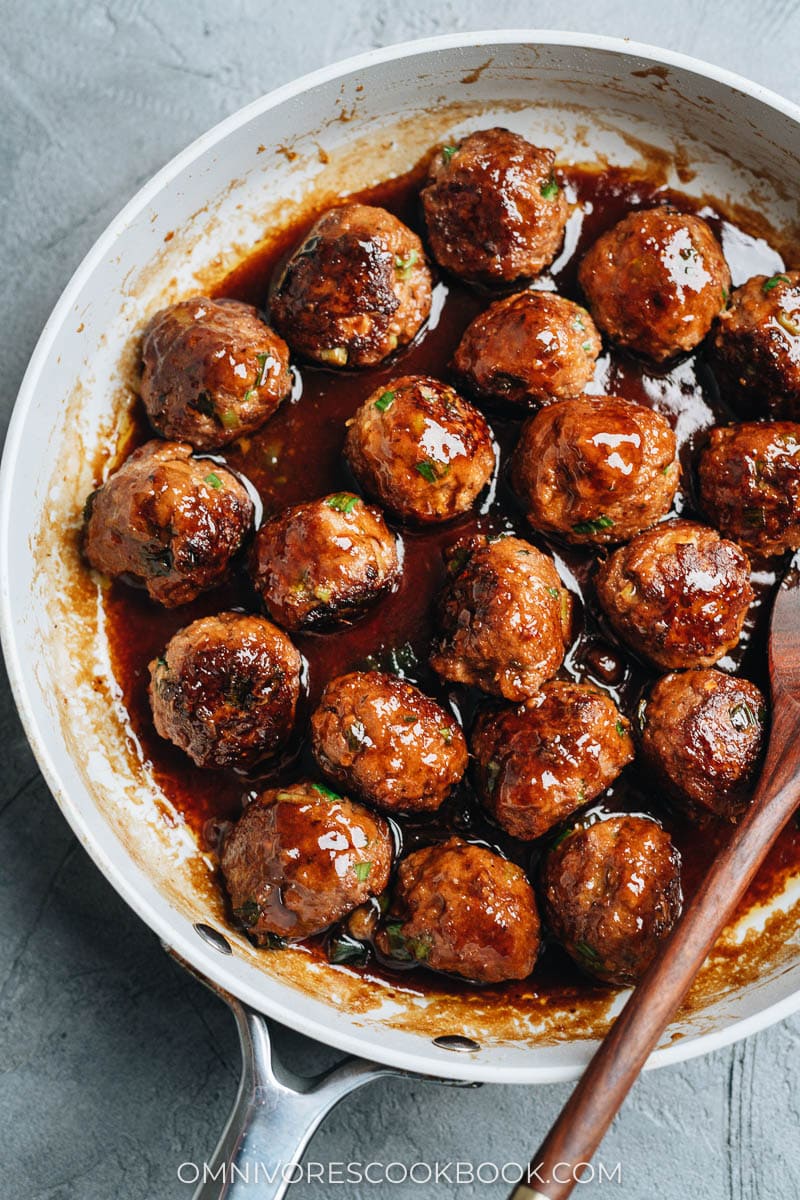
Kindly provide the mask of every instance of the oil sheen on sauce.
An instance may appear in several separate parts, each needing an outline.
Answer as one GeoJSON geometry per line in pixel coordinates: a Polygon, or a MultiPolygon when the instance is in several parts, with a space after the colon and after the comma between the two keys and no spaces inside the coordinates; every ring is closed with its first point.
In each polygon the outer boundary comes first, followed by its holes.
{"type": "MultiPolygon", "coordinates": [[[[329,678],[370,664],[398,672],[453,709],[468,729],[480,695],[467,689],[444,687],[426,664],[432,629],[432,601],[444,583],[443,549],[473,531],[513,531],[552,553],[563,579],[577,597],[573,644],[561,673],[606,687],[631,719],[653,674],[625,652],[598,619],[591,581],[595,555],[531,534],[509,489],[505,470],[520,427],[520,417],[487,413],[502,454],[496,485],[473,514],[436,528],[400,530],[404,545],[404,571],[398,589],[354,625],[294,638],[308,665],[308,686],[293,743],[279,760],[251,775],[196,768],[184,754],[154,733],[147,696],[148,665],[176,630],[200,616],[235,607],[258,611],[258,600],[242,570],[228,584],[177,610],[162,609],[141,592],[115,582],[105,595],[113,666],[137,737],[163,791],[206,849],[215,849],[222,832],[257,791],[305,776],[319,778],[303,736],[309,713],[329,678]]],[[[387,364],[361,372],[336,372],[302,364],[296,368],[293,396],[261,430],[227,447],[223,458],[253,484],[267,516],[291,504],[355,486],[341,455],[346,422],[374,389],[399,374],[424,373],[448,379],[450,359],[467,324],[490,302],[491,296],[447,278],[436,284],[431,318],[420,339],[387,364]]],[[[619,169],[566,168],[558,173],[573,208],[560,256],[532,286],[553,289],[580,302],[575,273],[581,256],[595,238],[631,210],[667,200],[708,220],[722,243],[736,287],[753,274],[782,270],[783,260],[763,239],[751,236],[714,209],[619,169]]],[[[622,396],[658,409],[671,421],[679,441],[684,483],[675,503],[675,513],[693,516],[693,464],[708,427],[732,419],[700,352],[661,370],[606,347],[587,392],[622,396]]],[[[486,818],[465,780],[433,817],[396,820],[401,853],[453,834],[497,848],[535,875],[541,845],[515,841],[486,818]]],[[[682,855],[684,895],[689,899],[728,829],[691,825],[641,779],[634,762],[600,799],[600,808],[652,813],[668,827],[682,855]]],[[[530,981],[480,988],[481,1001],[561,1006],[596,996],[600,989],[578,971],[556,945],[545,947],[530,981]]],[[[317,214],[311,212],[251,256],[215,289],[215,294],[247,300],[267,312],[270,283],[317,214]]],[[[778,562],[753,562],[755,599],[740,646],[719,666],[740,672],[766,689],[765,613],[778,562]]],[[[784,877],[800,863],[800,832],[794,821],[784,832],[743,903],[743,909],[777,892],[784,877]]],[[[385,206],[420,233],[419,171],[359,194],[358,201],[385,206]]],[[[469,992],[477,987],[414,967],[386,963],[372,956],[364,971],[428,993],[469,992]]],[[[142,411],[137,412],[130,448],[149,437],[142,411]]],[[[324,955],[334,932],[305,944],[315,954],[324,955]]]]}

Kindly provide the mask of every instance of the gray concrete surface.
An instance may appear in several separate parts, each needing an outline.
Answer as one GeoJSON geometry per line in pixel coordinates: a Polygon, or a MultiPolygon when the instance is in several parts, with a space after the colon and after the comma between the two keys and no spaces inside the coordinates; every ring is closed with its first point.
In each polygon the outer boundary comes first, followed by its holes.
{"type": "MultiPolygon", "coordinates": [[[[303,3],[121,0],[33,0],[25,5],[2,0],[0,12],[0,413],[4,430],[20,379],[42,324],[75,266],[117,209],[156,168],[202,131],[255,96],[299,74],[359,50],[438,32],[504,26],[581,29],[630,37],[695,54],[747,75],[799,101],[800,13],[795,0],[765,0],[757,7],[741,0],[631,4],[614,0],[526,3],[522,0],[307,0],[303,3]]],[[[177,1165],[210,1152],[235,1091],[238,1055],[232,1021],[223,1005],[169,962],[154,938],[127,910],[76,843],[41,781],[3,682],[0,706],[0,1194],[8,1200],[162,1200],[191,1194],[177,1178],[177,1165]]],[[[622,1183],[579,1187],[580,1195],[663,1200],[788,1200],[799,1195],[800,1017],[726,1051],[643,1078],[604,1143],[603,1162],[622,1163],[622,1183]]],[[[312,1143],[308,1156],[317,1161],[517,1161],[532,1150],[568,1094],[569,1088],[450,1090],[386,1080],[343,1102],[312,1143]]],[[[505,1196],[505,1186],[444,1183],[434,1186],[297,1186],[292,1200],[318,1200],[329,1195],[415,1197],[505,1196]]],[[[291,1048],[309,1068],[330,1054],[295,1036],[291,1048]]]]}

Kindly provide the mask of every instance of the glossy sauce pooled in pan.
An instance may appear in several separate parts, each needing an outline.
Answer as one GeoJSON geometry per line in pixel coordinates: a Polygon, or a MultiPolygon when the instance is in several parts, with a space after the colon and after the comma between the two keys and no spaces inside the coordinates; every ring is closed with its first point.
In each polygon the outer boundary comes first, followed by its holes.
{"type": "MultiPolygon", "coordinates": [[[[137,738],[163,791],[206,849],[216,850],[221,832],[239,815],[243,799],[266,787],[320,775],[307,748],[307,719],[325,684],[337,674],[374,665],[402,674],[453,710],[468,731],[481,693],[443,685],[427,663],[433,628],[433,601],[446,579],[442,551],[469,533],[512,531],[549,551],[576,600],[572,644],[561,674],[605,687],[631,719],[653,674],[621,647],[599,618],[591,581],[596,554],[532,534],[508,485],[507,468],[522,417],[488,411],[488,417],[501,452],[499,476],[476,512],[446,524],[420,529],[403,528],[404,564],[400,586],[353,625],[292,637],[308,664],[308,689],[293,742],[281,759],[251,776],[200,768],[154,731],[147,695],[148,667],[175,631],[200,616],[234,608],[259,611],[259,602],[243,569],[230,583],[178,609],[163,609],[141,592],[116,582],[104,593],[112,661],[137,738]]],[[[333,371],[296,363],[293,396],[262,429],[228,446],[221,457],[256,488],[266,517],[293,503],[355,487],[342,456],[347,421],[371,392],[400,374],[423,373],[449,380],[449,365],[465,327],[494,297],[450,279],[438,279],[431,317],[419,340],[385,365],[357,372],[333,371]]],[[[778,272],[784,266],[777,252],[704,203],[702,207],[656,182],[615,169],[562,168],[557,175],[573,208],[561,254],[535,284],[581,302],[576,276],[579,258],[597,236],[632,209],[668,200],[681,210],[700,212],[721,240],[736,286],[754,274],[778,272]]],[[[588,392],[621,396],[658,409],[674,425],[684,477],[673,511],[681,515],[697,515],[692,495],[694,463],[706,429],[732,418],[699,351],[662,371],[606,347],[588,392]]],[[[546,843],[517,842],[489,820],[473,795],[468,775],[434,816],[393,818],[401,853],[453,835],[495,847],[535,876],[537,859],[546,843]]],[[[597,803],[604,809],[652,813],[668,828],[681,853],[684,895],[688,900],[729,827],[692,825],[648,786],[635,761],[597,803]]],[[[548,944],[528,981],[480,988],[481,998],[560,1006],[598,993],[598,985],[585,978],[557,946],[548,944]]],[[[215,295],[243,299],[267,310],[271,280],[318,214],[312,212],[257,251],[215,289],[215,295]]],[[[754,601],[737,651],[718,664],[766,688],[765,617],[780,561],[753,562],[754,601]]],[[[384,206],[421,234],[419,203],[420,170],[357,195],[360,202],[384,206]]],[[[800,833],[794,822],[783,833],[744,902],[745,907],[778,891],[782,880],[800,861],[800,833]]],[[[374,949],[362,971],[429,992],[468,991],[475,986],[413,966],[383,961],[374,949]]],[[[341,932],[335,928],[305,946],[321,956],[342,945],[341,932]]],[[[138,409],[129,450],[151,436],[142,410],[138,409]]]]}

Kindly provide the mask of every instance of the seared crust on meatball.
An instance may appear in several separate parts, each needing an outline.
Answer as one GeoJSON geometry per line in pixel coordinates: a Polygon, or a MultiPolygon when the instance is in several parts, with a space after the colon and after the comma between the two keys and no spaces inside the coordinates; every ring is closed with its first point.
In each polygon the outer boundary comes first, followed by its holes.
{"type": "Polygon", "coordinates": [[[149,695],[156,731],[186,752],[199,767],[250,767],[280,750],[291,734],[300,692],[301,656],[286,635],[263,617],[229,612],[196,620],[173,635],[161,656],[150,663],[149,695]]]}
{"type": "Polygon", "coordinates": [[[416,812],[436,810],[466,771],[468,754],[464,735],[454,718],[418,688],[394,676],[377,672],[355,672],[336,678],[328,684],[311,719],[312,750],[320,770],[343,789],[386,811],[416,812]]]}
{"type": "Polygon", "coordinates": [[[289,630],[320,628],[354,619],[396,583],[400,569],[396,539],[387,527],[380,512],[351,493],[335,493],[322,499],[293,506],[263,524],[255,537],[250,566],[251,576],[269,615],[280,625],[289,630]]]}
{"type": "Polygon", "coordinates": [[[525,291],[498,300],[475,318],[467,328],[454,356],[453,365],[468,390],[481,399],[498,400],[517,406],[545,405],[555,400],[579,395],[594,374],[595,363],[601,349],[601,339],[592,318],[584,308],[556,294],[538,291],[525,291]]]}
{"type": "Polygon", "coordinates": [[[666,418],[649,408],[622,399],[605,397],[583,397],[560,402],[542,410],[525,424],[511,464],[513,485],[522,502],[532,528],[559,535],[574,543],[608,544],[623,541],[662,518],[671,506],[680,477],[675,436],[666,418]]]}
{"type": "Polygon", "coordinates": [[[664,675],[654,686],[643,710],[641,736],[642,758],[661,785],[693,815],[711,812],[728,820],[735,820],[746,806],[748,785],[752,782],[765,745],[766,702],[760,690],[747,680],[730,676],[713,668],[664,675]]]}
{"type": "Polygon", "coordinates": [[[542,871],[543,912],[553,934],[574,961],[586,972],[606,982],[622,985],[635,984],[644,973],[679,916],[682,905],[679,855],[667,832],[656,821],[640,816],[622,815],[574,829],[547,854],[542,871]]]}
{"type": "Polygon", "coordinates": [[[757,275],[733,292],[730,305],[717,319],[711,343],[711,357],[715,373],[725,394],[754,416],[768,416],[800,421],[800,269],[769,276],[757,275]]]}
{"type": "Polygon", "coordinates": [[[252,529],[254,506],[244,486],[230,471],[208,459],[193,458],[191,445],[153,440],[136,449],[110,479],[89,497],[85,508],[84,553],[91,566],[102,573],[145,587],[151,598],[170,608],[188,602],[227,579],[231,561],[252,529]]]}
{"type": "Polygon", "coordinates": [[[720,246],[708,225],[701,218],[664,207],[630,213],[595,242],[581,261],[578,278],[596,322],[612,341],[659,362],[695,348],[706,337],[713,321],[726,305],[731,282],[729,270],[720,246]]]}
{"type": "Polygon", "coordinates": [[[567,202],[554,176],[555,153],[549,149],[536,147],[521,136],[499,127],[473,133],[456,145],[443,146],[434,156],[421,198],[431,249],[438,263],[453,274],[472,281],[503,283],[534,276],[555,259],[562,242],[567,218],[567,202]]]}
{"type": "Polygon", "coordinates": [[[491,432],[482,414],[444,383],[426,376],[404,376],[376,389],[364,403],[349,424],[344,453],[353,472],[366,491],[402,519],[425,523],[448,520],[469,510],[495,470],[495,454],[491,432]]]}
{"type": "Polygon", "coordinates": [[[432,280],[422,244],[417,235],[385,209],[359,204],[348,204],[332,209],[319,218],[290,259],[279,280],[271,304],[271,317],[294,351],[314,361],[333,367],[366,367],[380,362],[395,350],[413,340],[430,313],[432,280]]]}
{"type": "Polygon", "coordinates": [[[377,944],[384,954],[484,983],[526,978],[534,967],[540,944],[540,924],[533,890],[521,868],[483,847],[452,838],[443,844],[430,846],[410,854],[400,862],[392,900],[385,927],[378,933],[377,944]]]}
{"type": "Polygon", "coordinates": [[[701,505],[708,520],[726,536],[738,541],[745,549],[766,555],[774,555],[800,548],[800,423],[777,422],[773,423],[747,423],[712,429],[709,441],[700,458],[699,475],[701,505]]]}
{"type": "Polygon", "coordinates": [[[223,846],[221,865],[234,916],[257,944],[269,944],[275,936],[288,939],[307,937],[320,932],[387,886],[392,859],[392,838],[385,819],[318,784],[303,782],[264,792],[248,805],[223,846]]]}
{"type": "Polygon", "coordinates": [[[467,684],[516,702],[532,696],[561,666],[571,629],[571,596],[562,584],[552,560],[521,538],[504,537],[476,549],[443,593],[438,604],[440,636],[434,643],[430,663],[441,677],[456,683],[467,684]]]}
{"type": "Polygon", "coordinates": [[[599,603],[621,640],[648,662],[669,669],[710,666],[736,646],[753,593],[748,559],[735,543],[720,538],[716,531],[690,521],[671,520],[643,533],[613,553],[597,572],[596,583],[599,603]]]}
{"type": "Polygon", "coordinates": [[[487,810],[510,835],[526,840],[538,838],[572,813],[601,794],[632,759],[634,751],[629,724],[608,695],[588,685],[552,679],[522,707],[488,711],[479,717],[470,740],[478,794],[487,810]]]}
{"type": "Polygon", "coordinates": [[[151,425],[162,436],[188,441],[198,450],[216,450],[263,425],[290,393],[292,385],[287,344],[260,319],[255,307],[232,299],[215,300],[197,295],[161,310],[151,319],[144,333],[141,395],[151,425]]]}

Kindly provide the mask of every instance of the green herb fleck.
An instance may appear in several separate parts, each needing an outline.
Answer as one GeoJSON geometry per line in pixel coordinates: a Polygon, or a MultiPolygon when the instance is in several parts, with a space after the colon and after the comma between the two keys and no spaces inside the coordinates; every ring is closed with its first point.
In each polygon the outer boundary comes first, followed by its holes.
{"type": "Polygon", "coordinates": [[[430,940],[425,937],[408,937],[402,933],[402,922],[388,922],[385,927],[392,956],[405,961],[410,961],[414,959],[418,961],[425,961],[429,958],[432,946],[430,940]]]}
{"type": "Polygon", "coordinates": [[[731,722],[737,731],[742,731],[748,728],[753,728],[758,726],[759,720],[757,715],[746,701],[742,701],[733,706],[729,711],[731,722]]]}
{"type": "Polygon", "coordinates": [[[435,484],[449,473],[450,468],[449,464],[438,464],[429,458],[415,464],[416,471],[430,484],[435,484]]]}
{"type": "Polygon", "coordinates": [[[559,598],[561,593],[559,588],[555,587],[547,587],[547,591],[550,596],[557,599],[559,598]]]}
{"type": "Polygon", "coordinates": [[[157,659],[157,666],[164,669],[168,669],[167,661],[164,657],[160,656],[157,659]]]}
{"type": "Polygon", "coordinates": [[[211,471],[205,478],[205,482],[207,483],[216,490],[222,488],[222,482],[217,474],[211,471]]]}
{"type": "Polygon", "coordinates": [[[590,353],[592,349],[592,342],[588,341],[582,344],[582,350],[586,353],[590,353]]]}
{"type": "Polygon", "coordinates": [[[575,950],[591,967],[596,968],[602,965],[602,960],[600,954],[592,946],[587,943],[582,941],[575,944],[575,950]]]}
{"type": "Polygon", "coordinates": [[[552,200],[559,194],[560,188],[552,171],[546,181],[540,185],[540,192],[543,198],[547,200],[552,200]]]}
{"type": "Polygon", "coordinates": [[[775,274],[763,283],[762,288],[762,293],[767,294],[781,283],[781,282],[789,284],[791,282],[788,276],[784,274],[775,274]]]}
{"type": "Polygon", "coordinates": [[[365,882],[369,876],[373,865],[371,861],[363,861],[356,864],[354,869],[356,877],[359,882],[365,882]]]}
{"type": "MultiPolygon", "coordinates": [[[[227,410],[221,414],[220,421],[224,428],[229,429],[237,428],[241,423],[237,414],[234,410],[227,410]]],[[[246,395],[244,399],[248,399],[246,395]]]]}
{"type": "Polygon", "coordinates": [[[621,721],[617,721],[615,727],[617,732],[620,737],[624,737],[626,734],[626,730],[624,725],[621,721]]]}
{"type": "Polygon", "coordinates": [[[259,367],[255,383],[255,388],[259,388],[263,386],[266,380],[268,372],[268,364],[271,360],[271,356],[266,353],[259,353],[256,356],[259,367]]]}
{"type": "Polygon", "coordinates": [[[353,721],[346,731],[345,736],[349,749],[353,752],[358,751],[364,744],[367,739],[366,730],[364,724],[360,721],[353,721]]]}
{"type": "Polygon", "coordinates": [[[791,316],[786,311],[781,311],[777,317],[778,322],[792,337],[800,337],[800,323],[791,316]]]}
{"type": "Polygon", "coordinates": [[[449,163],[452,157],[458,151],[458,146],[454,145],[447,145],[442,147],[441,153],[445,163],[449,163]]]}
{"type": "Polygon", "coordinates": [[[338,935],[330,939],[327,949],[328,961],[333,964],[349,964],[361,966],[365,965],[369,958],[369,947],[364,943],[343,935],[338,935]]]}
{"type": "Polygon", "coordinates": [[[339,801],[343,798],[340,795],[326,786],[318,783],[314,783],[310,786],[322,797],[331,801],[339,801]]]}
{"type": "Polygon", "coordinates": [[[337,493],[326,498],[325,503],[327,507],[345,514],[350,514],[359,501],[358,497],[349,493],[337,493]]]}
{"type": "Polygon", "coordinates": [[[452,728],[445,726],[439,726],[439,732],[446,746],[451,746],[453,739],[453,732],[452,728]]]}
{"type": "Polygon", "coordinates": [[[583,535],[596,534],[606,529],[613,527],[614,523],[613,519],[604,514],[596,518],[577,523],[572,526],[574,532],[583,535]]]}
{"type": "Polygon", "coordinates": [[[418,260],[419,256],[417,250],[412,250],[405,259],[396,255],[394,261],[397,276],[402,279],[407,278],[411,270],[418,260]]]}
{"type": "Polygon", "coordinates": [[[723,287],[721,290],[721,299],[723,307],[727,306],[729,298],[729,293],[727,289],[723,287]]]}
{"type": "Polygon", "coordinates": [[[248,901],[233,910],[233,914],[236,920],[245,928],[250,928],[255,925],[259,918],[260,914],[260,909],[258,904],[254,901],[248,901]]]}
{"type": "Polygon", "coordinates": [[[343,366],[347,365],[348,357],[348,352],[346,347],[341,346],[339,347],[326,348],[318,351],[318,357],[320,361],[338,366],[343,366]]]}
{"type": "Polygon", "coordinates": [[[561,831],[561,832],[554,840],[550,848],[553,851],[560,847],[572,834],[576,832],[577,828],[576,826],[571,826],[561,831]]]}
{"type": "Polygon", "coordinates": [[[396,397],[396,392],[392,390],[388,390],[383,392],[380,396],[374,403],[374,407],[381,412],[385,412],[390,408],[396,397]]]}

